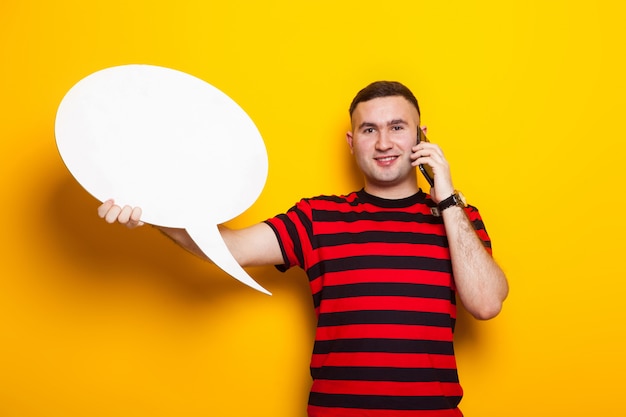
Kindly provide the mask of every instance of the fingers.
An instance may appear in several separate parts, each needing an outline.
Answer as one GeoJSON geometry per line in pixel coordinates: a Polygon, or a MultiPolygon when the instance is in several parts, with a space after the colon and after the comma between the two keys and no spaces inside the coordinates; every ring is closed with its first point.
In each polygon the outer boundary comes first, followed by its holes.
{"type": "Polygon", "coordinates": [[[434,180],[435,184],[431,191],[431,195],[434,196],[434,192],[433,188],[446,194],[450,195],[453,187],[449,164],[443,152],[437,144],[423,142],[413,147],[412,161],[412,165],[415,166],[423,164],[430,166],[434,174],[434,180]]]}
{"type": "Polygon", "coordinates": [[[101,218],[105,218],[105,217],[107,213],[111,208],[114,204],[114,200],[113,199],[109,199],[104,202],[98,209],[98,216],[101,218]]]}
{"type": "Polygon", "coordinates": [[[140,220],[141,219],[142,211],[140,207],[134,207],[131,211],[130,217],[127,226],[130,228],[141,226],[145,223],[140,220]]]}
{"type": "Polygon", "coordinates": [[[140,207],[131,207],[127,205],[123,207],[116,205],[113,199],[109,199],[102,204],[98,209],[98,216],[103,219],[108,223],[113,223],[118,222],[125,225],[130,228],[133,228],[144,224],[141,220],[142,211],[140,207]]]}
{"type": "Polygon", "coordinates": [[[420,144],[413,146],[412,150],[413,152],[411,156],[413,161],[414,166],[421,164],[427,163],[432,166],[434,164],[447,164],[447,161],[440,147],[437,144],[421,142],[420,144]]]}
{"type": "Polygon", "coordinates": [[[130,206],[126,205],[121,210],[117,216],[117,220],[121,223],[123,224],[127,224],[129,222],[131,215],[133,209],[130,206]]]}

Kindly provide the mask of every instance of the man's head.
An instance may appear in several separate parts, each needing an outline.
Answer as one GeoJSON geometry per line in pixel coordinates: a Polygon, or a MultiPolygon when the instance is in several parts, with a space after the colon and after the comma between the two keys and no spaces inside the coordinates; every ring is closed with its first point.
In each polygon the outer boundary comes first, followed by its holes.
{"type": "Polygon", "coordinates": [[[355,109],[359,103],[368,101],[376,98],[392,96],[402,96],[416,107],[419,116],[420,115],[420,111],[418,102],[415,96],[407,87],[400,83],[395,81],[377,81],[370,84],[358,92],[350,105],[349,112],[351,119],[355,109]]]}
{"type": "Polygon", "coordinates": [[[371,194],[384,198],[404,198],[417,192],[416,172],[411,160],[412,148],[417,144],[417,132],[420,127],[420,116],[416,98],[406,87],[399,83],[382,81],[373,83],[361,90],[354,99],[350,109],[352,129],[346,133],[346,139],[357,164],[363,173],[365,181],[365,190],[371,194]]]}

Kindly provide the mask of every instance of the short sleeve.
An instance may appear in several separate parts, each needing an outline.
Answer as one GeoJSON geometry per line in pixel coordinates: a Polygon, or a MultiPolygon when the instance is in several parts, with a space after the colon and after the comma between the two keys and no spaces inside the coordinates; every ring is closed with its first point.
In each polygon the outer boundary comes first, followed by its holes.
{"type": "Polygon", "coordinates": [[[280,265],[276,265],[277,269],[284,271],[294,266],[298,266],[305,269],[307,264],[306,255],[311,250],[312,232],[312,211],[308,199],[303,199],[293,207],[283,214],[278,215],[265,221],[272,229],[276,235],[283,255],[284,264],[280,265]]]}
{"type": "Polygon", "coordinates": [[[492,249],[491,240],[487,232],[485,225],[481,216],[477,208],[473,206],[468,205],[465,209],[467,215],[469,219],[486,249],[491,255],[492,249]]]}

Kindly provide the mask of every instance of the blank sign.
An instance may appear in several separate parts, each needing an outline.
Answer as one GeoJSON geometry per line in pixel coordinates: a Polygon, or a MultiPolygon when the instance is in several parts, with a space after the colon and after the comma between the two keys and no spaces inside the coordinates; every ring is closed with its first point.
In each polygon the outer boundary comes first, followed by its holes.
{"type": "Polygon", "coordinates": [[[55,130],[57,146],[64,163],[75,178],[87,191],[101,202],[113,197],[118,204],[142,207],[142,220],[151,224],[169,227],[185,228],[204,253],[217,265],[238,280],[260,291],[269,294],[238,265],[221,238],[217,225],[232,219],[250,207],[261,193],[267,177],[268,166],[267,153],[260,133],[251,119],[241,107],[221,91],[203,80],[176,70],[150,65],[127,65],[104,69],[87,76],[70,89],[61,102],[57,112],[55,130]]]}

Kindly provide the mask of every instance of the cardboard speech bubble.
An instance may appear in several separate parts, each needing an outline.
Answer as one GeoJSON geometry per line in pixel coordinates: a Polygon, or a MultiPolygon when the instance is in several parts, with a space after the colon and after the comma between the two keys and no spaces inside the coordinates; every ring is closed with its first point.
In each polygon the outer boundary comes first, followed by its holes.
{"type": "Polygon", "coordinates": [[[253,280],[234,259],[220,235],[217,225],[238,216],[253,204],[263,189],[268,173],[268,157],[263,140],[254,123],[241,107],[225,94],[205,81],[180,71],[151,65],[123,65],[98,71],[82,79],[69,90],[62,100],[57,111],[55,126],[56,143],[62,159],[70,172],[87,191],[101,202],[114,197],[117,204],[142,207],[142,220],[151,224],[185,229],[205,254],[217,265],[236,279],[266,294],[271,294],[253,280]]]}

